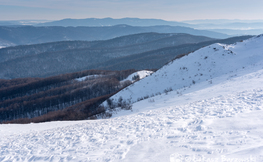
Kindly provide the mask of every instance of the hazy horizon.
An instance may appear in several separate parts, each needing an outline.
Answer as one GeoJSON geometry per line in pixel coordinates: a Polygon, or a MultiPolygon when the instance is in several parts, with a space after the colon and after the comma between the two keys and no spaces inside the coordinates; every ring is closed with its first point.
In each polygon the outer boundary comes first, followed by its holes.
{"type": "Polygon", "coordinates": [[[1,20],[0,18],[0,22],[8,21],[12,22],[13,21],[25,21],[26,23],[31,22],[33,23],[31,24],[46,22],[59,21],[69,19],[79,20],[92,19],[104,19],[108,18],[115,19],[123,19],[127,18],[136,19],[151,19],[162,20],[172,22],[181,22],[191,24],[213,23],[215,24],[224,23],[241,22],[248,23],[259,22],[263,22],[263,19],[250,19],[252,20],[244,19],[193,19],[177,21],[175,20],[169,20],[153,18],[147,18],[129,17],[115,18],[109,17],[105,17],[99,18],[95,17],[79,18],[73,18],[65,17],[67,18],[57,19],[23,19],[5,20],[1,20]]]}
{"type": "Polygon", "coordinates": [[[220,1],[200,0],[190,0],[186,1],[178,0],[165,0],[161,1],[153,0],[146,0],[142,1],[136,0],[129,1],[125,0],[77,0],[73,1],[67,0],[25,0],[24,1],[18,0],[0,0],[0,14],[5,16],[0,17],[0,21],[13,20],[59,20],[67,18],[77,19],[92,18],[104,18],[108,17],[115,18],[133,17],[146,19],[161,19],[169,21],[179,21],[213,19],[228,19],[253,20],[262,19],[263,11],[261,7],[263,5],[263,1],[253,0],[248,1],[244,0],[234,0],[228,1],[224,0],[220,1]]]}

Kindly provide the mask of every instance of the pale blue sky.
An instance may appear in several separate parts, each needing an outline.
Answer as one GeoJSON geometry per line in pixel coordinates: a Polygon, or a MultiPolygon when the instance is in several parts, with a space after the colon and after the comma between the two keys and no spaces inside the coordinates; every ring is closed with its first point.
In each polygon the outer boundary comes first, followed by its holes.
{"type": "Polygon", "coordinates": [[[115,18],[131,17],[146,18],[155,18],[167,20],[181,21],[182,20],[205,19],[243,19],[247,20],[252,19],[263,19],[263,0],[183,0],[0,0],[0,20],[42,19],[53,20],[68,18],[100,18],[110,17],[115,18]]]}

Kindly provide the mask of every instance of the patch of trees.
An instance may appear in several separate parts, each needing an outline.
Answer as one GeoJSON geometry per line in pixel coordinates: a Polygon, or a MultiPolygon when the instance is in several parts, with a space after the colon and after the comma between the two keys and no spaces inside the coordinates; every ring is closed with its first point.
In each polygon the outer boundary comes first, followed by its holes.
{"type": "Polygon", "coordinates": [[[2,122],[5,124],[10,123],[19,123],[23,124],[32,123],[36,123],[52,121],[74,120],[94,119],[96,119],[95,115],[101,114],[105,114],[105,109],[102,109],[99,105],[111,96],[114,94],[110,94],[87,100],[69,107],[62,110],[48,112],[48,113],[41,116],[36,117],[32,118],[21,118],[9,121],[2,122]]]}
{"type": "MultiPolygon", "coordinates": [[[[2,122],[25,118],[23,121],[32,121],[31,118],[39,117],[36,121],[40,121],[40,117],[44,116],[41,121],[47,118],[50,122],[53,115],[60,120],[76,120],[84,118],[84,117],[79,117],[81,113],[78,116],[75,111],[69,113],[76,114],[69,117],[65,114],[68,110],[72,111],[79,106],[84,107],[83,112],[85,109],[85,118],[86,118],[102,111],[101,109],[96,110],[96,106],[105,100],[105,96],[111,95],[132,83],[129,81],[119,82],[131,74],[135,72],[135,70],[114,71],[96,70],[89,70],[81,72],[61,75],[42,79],[28,79],[25,81],[17,82],[17,85],[10,83],[5,83],[0,90],[1,101],[0,102],[0,122],[2,122]],[[75,80],[82,77],[86,77],[85,80],[81,81],[75,80]],[[56,116],[62,116],[60,114],[64,114],[62,119],[56,116]],[[52,114],[48,118],[46,114],[52,114]],[[96,77],[87,77],[85,76],[98,76],[96,77]],[[76,118],[72,117],[76,115],[76,118]],[[11,86],[4,86],[9,85],[11,86]]],[[[9,82],[14,82],[13,80],[9,80],[9,82]]],[[[21,120],[16,120],[17,122],[21,120]]]]}
{"type": "Polygon", "coordinates": [[[30,82],[40,80],[40,78],[18,78],[16,79],[8,80],[4,79],[0,79],[0,89],[5,88],[6,88],[17,85],[21,84],[25,84],[30,82]]]}
{"type": "Polygon", "coordinates": [[[46,78],[38,79],[33,78],[19,79],[6,80],[2,79],[0,82],[0,101],[1,101],[12,98],[19,97],[23,96],[26,93],[32,94],[37,93],[41,91],[46,91],[46,90],[61,86],[62,85],[67,85],[71,84],[72,80],[78,78],[91,75],[105,75],[116,78],[119,81],[125,78],[130,74],[135,72],[135,70],[131,69],[133,70],[114,71],[100,70],[88,70],[80,72],[65,74],[46,78]]]}
{"type": "Polygon", "coordinates": [[[133,81],[138,81],[140,78],[140,76],[138,75],[134,75],[132,78],[133,81]]]}

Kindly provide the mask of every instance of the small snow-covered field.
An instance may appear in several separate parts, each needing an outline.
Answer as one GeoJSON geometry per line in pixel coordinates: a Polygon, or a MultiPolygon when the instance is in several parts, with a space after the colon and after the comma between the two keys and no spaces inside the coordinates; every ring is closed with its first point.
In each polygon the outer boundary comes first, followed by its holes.
{"type": "Polygon", "coordinates": [[[104,76],[102,75],[88,75],[90,76],[86,76],[79,78],[75,79],[75,80],[80,82],[85,80],[88,79],[93,79],[104,76]]]}
{"type": "Polygon", "coordinates": [[[142,70],[137,72],[136,72],[130,75],[124,80],[123,81],[129,80],[133,82],[134,82],[133,77],[138,76],[140,80],[141,79],[142,79],[152,74],[154,72],[152,71],[146,70],[142,70]]]}

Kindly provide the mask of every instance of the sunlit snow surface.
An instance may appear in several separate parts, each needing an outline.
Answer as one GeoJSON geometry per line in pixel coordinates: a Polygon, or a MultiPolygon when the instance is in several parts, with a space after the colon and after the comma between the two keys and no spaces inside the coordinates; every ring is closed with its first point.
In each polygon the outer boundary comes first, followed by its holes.
{"type": "Polygon", "coordinates": [[[140,70],[142,71],[138,71],[130,75],[125,79],[122,81],[127,81],[128,80],[134,82],[133,77],[135,76],[139,76],[139,79],[142,79],[152,74],[153,72],[154,71],[144,70],[140,70]]]}
{"type": "Polygon", "coordinates": [[[152,97],[133,104],[133,111],[123,111],[114,112],[113,118],[91,121],[61,122],[52,122],[39,124],[19,125],[0,125],[0,161],[129,161],[133,162],[147,161],[151,162],[170,161],[234,161],[263,161],[263,58],[263,37],[258,37],[230,46],[216,44],[202,49],[188,56],[195,60],[188,60],[183,58],[168,65],[152,75],[136,83],[125,91],[121,92],[124,98],[135,97],[147,94],[142,90],[158,92],[164,88],[172,87],[173,91],[152,97]],[[199,70],[203,75],[195,78],[196,84],[191,83],[196,72],[194,62],[202,63],[199,70]],[[227,57],[223,56],[225,50],[231,50],[234,54],[227,57]],[[180,74],[180,68],[187,67],[188,71],[180,74]],[[222,56],[214,56],[218,53],[222,56]],[[181,78],[185,78],[184,83],[181,78]]]}

